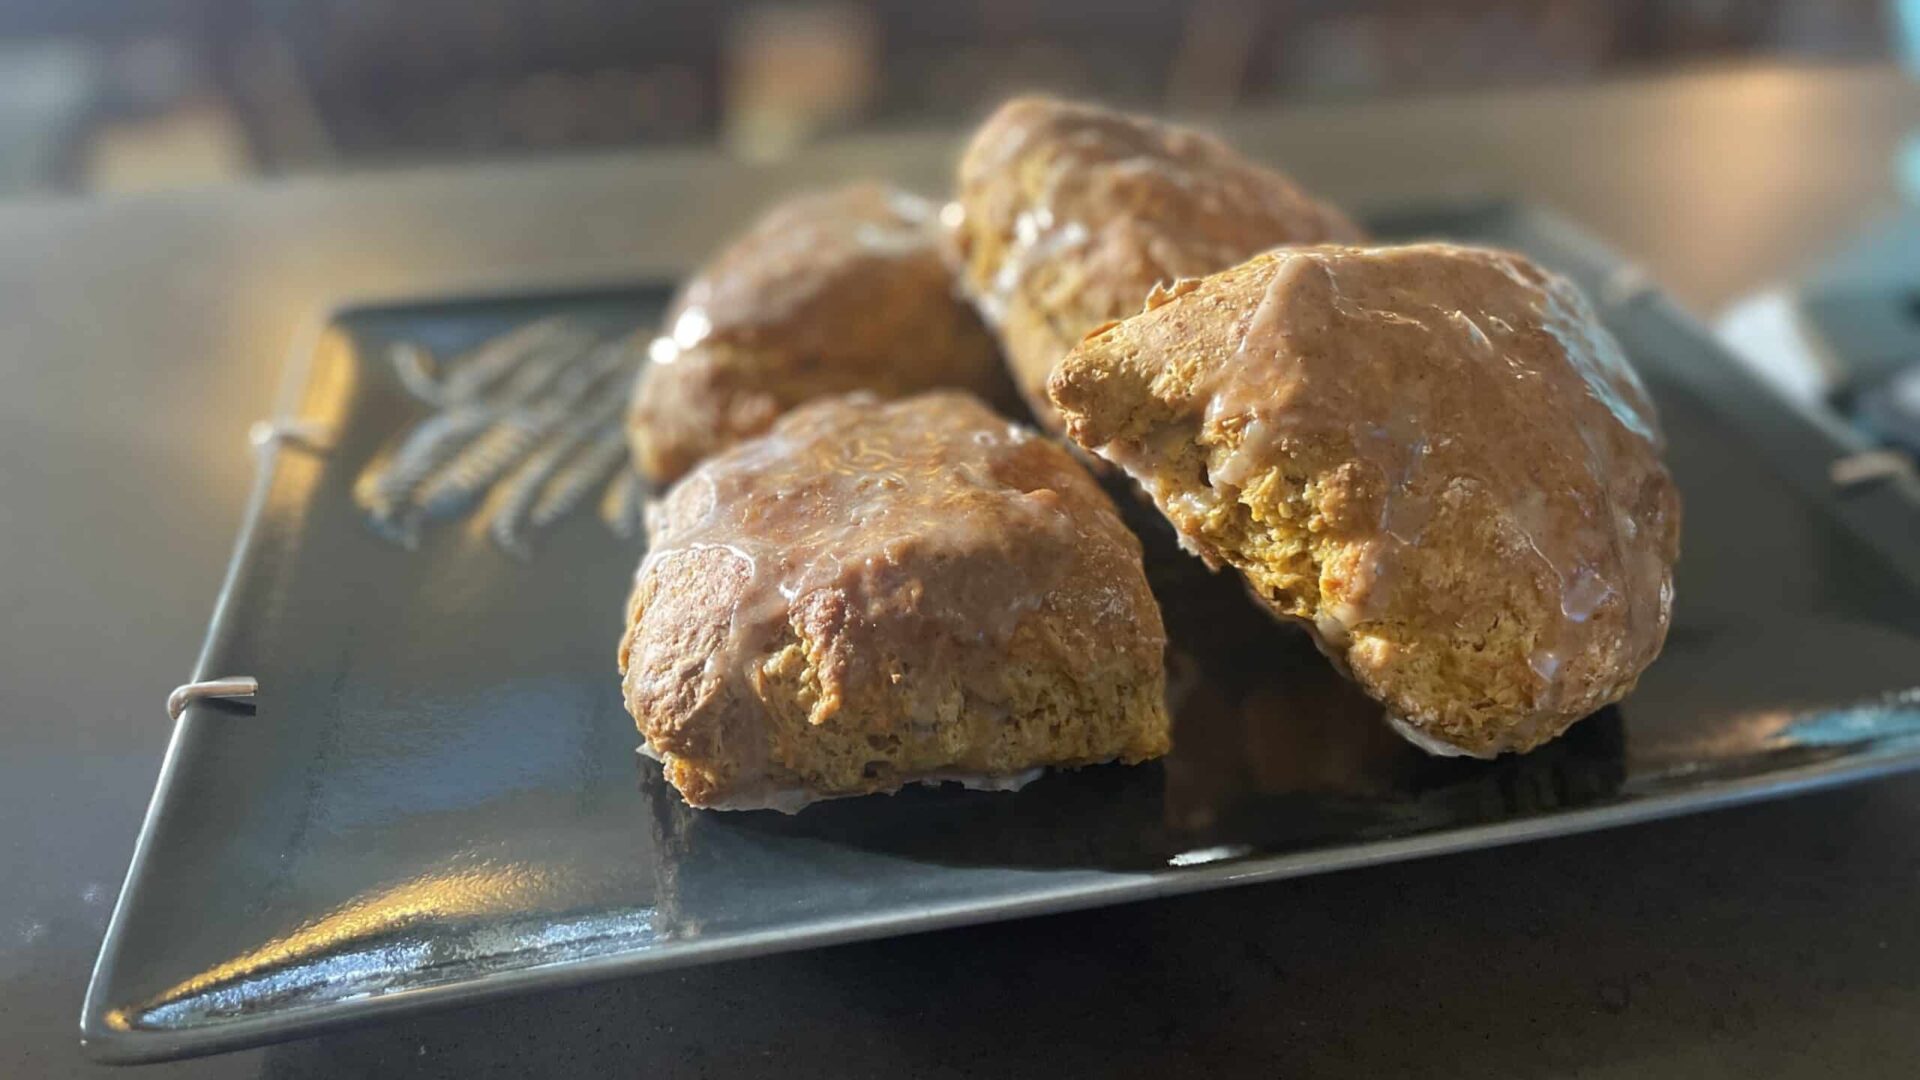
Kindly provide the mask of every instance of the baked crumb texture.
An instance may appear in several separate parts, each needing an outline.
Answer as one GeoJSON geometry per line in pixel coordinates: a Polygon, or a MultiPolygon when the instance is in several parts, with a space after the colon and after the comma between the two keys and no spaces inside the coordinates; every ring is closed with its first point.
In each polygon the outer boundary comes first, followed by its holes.
{"type": "Polygon", "coordinates": [[[1277,615],[1305,622],[1329,656],[1386,706],[1402,734],[1431,752],[1483,756],[1534,748],[1629,691],[1665,641],[1681,517],[1651,402],[1620,350],[1574,285],[1513,253],[1431,244],[1380,248],[1321,246],[1266,253],[1225,272],[1155,290],[1141,313],[1091,334],[1053,373],[1050,392],[1074,440],[1129,470],[1200,558],[1241,572],[1253,596],[1277,615]]]}
{"type": "Polygon", "coordinates": [[[1090,330],[1107,321],[1135,313],[1155,283],[1219,271],[1278,244],[1361,241],[1362,232],[1341,212],[1310,197],[1282,173],[1256,165],[1216,138],[1196,131],[1087,105],[1035,97],[1012,100],[997,111],[974,136],[959,165],[956,201],[946,214],[950,249],[964,285],[988,323],[997,330],[1016,383],[1043,424],[1058,428],[1045,386],[1054,364],[1090,330]]]}
{"type": "Polygon", "coordinates": [[[673,481],[711,453],[766,431],[778,416],[808,399],[863,390],[891,398],[949,385],[1004,402],[1012,397],[997,347],[971,307],[958,296],[939,249],[935,207],[924,199],[875,182],[796,197],[776,206],[686,283],[665,315],[663,332],[653,340],[628,413],[629,440],[637,468],[657,485],[673,481]]]}
{"type": "Polygon", "coordinates": [[[793,809],[810,799],[890,791],[919,779],[969,779],[979,786],[1010,786],[1034,768],[1145,761],[1168,750],[1162,622],[1143,573],[1139,541],[1122,525],[1109,499],[1064,448],[1000,418],[967,394],[942,392],[886,403],[866,395],[815,402],[790,413],[767,434],[711,459],[673,487],[649,519],[652,547],[639,569],[619,656],[626,703],[668,779],[694,807],[793,809]]]}

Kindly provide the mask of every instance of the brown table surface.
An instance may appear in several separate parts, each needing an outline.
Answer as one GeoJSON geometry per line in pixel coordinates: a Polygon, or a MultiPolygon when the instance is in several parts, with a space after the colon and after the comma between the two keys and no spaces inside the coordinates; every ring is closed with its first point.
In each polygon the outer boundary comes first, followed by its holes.
{"type": "MultiPolygon", "coordinates": [[[[1920,776],[1603,834],[1165,901],[741,962],[537,996],[155,1070],[154,1075],[593,1074],[806,1076],[1184,1074],[1715,1076],[1920,1075],[1920,776]]],[[[597,156],[482,168],[371,173],[157,197],[0,204],[0,844],[0,1076],[89,1075],[75,1031],[82,991],[169,733],[162,700],[189,672],[228,558],[251,474],[244,429],[265,412],[295,328],[335,298],[456,289],[471,282],[563,280],[671,271],[700,256],[757,204],[798,185],[875,172],[940,191],[956,144],[950,134],[860,138],[755,167],[692,152],[597,156]]],[[[1367,207],[1440,193],[1510,192],[1557,206],[1644,264],[1686,303],[1706,312],[1831,250],[1894,205],[1893,147],[1920,124],[1920,90],[1889,69],[1744,69],[1581,89],[1306,108],[1240,116],[1231,133],[1322,192],[1367,207]]]]}

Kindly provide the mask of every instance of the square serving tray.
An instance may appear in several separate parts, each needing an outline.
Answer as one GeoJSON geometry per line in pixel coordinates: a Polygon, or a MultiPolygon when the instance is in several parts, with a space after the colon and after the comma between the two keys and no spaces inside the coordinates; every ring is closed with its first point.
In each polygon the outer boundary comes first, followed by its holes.
{"type": "Polygon", "coordinates": [[[1546,212],[1502,202],[1376,216],[1379,233],[1513,246],[1576,278],[1592,293],[1659,401],[1686,513],[1676,619],[1667,648],[1634,694],[1535,754],[1489,762],[1427,759],[1387,734],[1376,713],[1293,636],[1253,612],[1234,587],[1173,550],[1161,524],[1128,498],[1175,641],[1176,752],[1160,764],[1049,775],[1016,794],[925,788],[816,806],[797,816],[689,811],[643,758],[619,697],[613,650],[641,543],[578,513],[509,552],[471,518],[419,531],[411,548],[369,524],[355,480],[425,409],[388,360],[401,341],[451,351],[556,312],[610,328],[650,324],[668,293],[658,282],[550,294],[459,297],[345,308],[295,358],[281,417],[334,433],[324,448],[272,443],[195,678],[257,676],[252,703],[194,702],[179,719],[85,1003],[81,1033],[97,1059],[149,1061],[277,1040],[373,1017],[668,967],[1300,875],[1583,831],[1795,792],[1920,766],[1920,489],[1909,475],[1837,487],[1831,467],[1859,450],[1848,434],[1773,397],[1635,272],[1546,212]]]}

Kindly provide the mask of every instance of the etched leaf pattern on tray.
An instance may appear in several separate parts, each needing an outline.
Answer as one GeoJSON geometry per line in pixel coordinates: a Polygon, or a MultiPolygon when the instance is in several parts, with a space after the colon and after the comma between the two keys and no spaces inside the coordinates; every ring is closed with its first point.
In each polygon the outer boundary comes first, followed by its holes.
{"type": "Polygon", "coordinates": [[[398,379],[412,397],[433,409],[369,462],[355,483],[354,498],[381,534],[411,549],[429,525],[480,513],[491,539],[505,551],[530,556],[534,535],[557,524],[598,493],[601,519],[619,536],[636,535],[645,494],[641,480],[630,468],[621,420],[632,382],[644,359],[630,335],[609,336],[577,319],[554,316],[526,322],[443,361],[418,342],[399,342],[387,354],[398,379]]]}

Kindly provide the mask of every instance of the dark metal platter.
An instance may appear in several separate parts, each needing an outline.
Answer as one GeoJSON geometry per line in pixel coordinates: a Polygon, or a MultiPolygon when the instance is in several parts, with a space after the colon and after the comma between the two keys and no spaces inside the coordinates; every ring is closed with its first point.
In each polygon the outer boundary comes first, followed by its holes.
{"type": "Polygon", "coordinates": [[[194,702],[179,721],[88,995],[81,1028],[91,1054],[110,1061],[156,1060],[270,1041],[376,1016],[677,965],[1264,880],[1581,831],[1799,791],[1920,766],[1920,497],[1910,476],[1839,491],[1828,470],[1855,449],[1844,434],[1794,412],[1734,366],[1690,320],[1592,242],[1540,210],[1491,203],[1377,217],[1383,236],[1436,236],[1516,247],[1575,277],[1593,293],[1659,401],[1687,514],[1676,620],[1666,651],[1633,695],[1537,753],[1490,762],[1429,759],[1401,744],[1301,640],[1255,613],[1234,586],[1173,551],[1162,524],[1128,498],[1175,641],[1176,752],[1162,764],[1048,775],[1015,795],[928,788],[816,806],[800,815],[692,813],[635,752],[636,733],[619,700],[612,651],[640,544],[579,513],[540,533],[529,556],[502,549],[472,518],[421,531],[412,550],[372,527],[354,495],[356,478],[423,409],[384,359],[403,340],[452,350],[553,312],[617,327],[651,322],[667,295],[661,284],[345,308],[296,356],[283,416],[337,433],[324,451],[276,444],[263,451],[260,485],[195,678],[257,676],[253,703],[194,702]]]}

